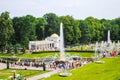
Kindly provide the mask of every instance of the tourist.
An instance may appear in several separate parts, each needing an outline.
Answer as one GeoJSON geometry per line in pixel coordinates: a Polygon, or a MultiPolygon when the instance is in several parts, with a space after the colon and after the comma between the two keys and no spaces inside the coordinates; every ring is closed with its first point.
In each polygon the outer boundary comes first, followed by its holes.
{"type": "Polygon", "coordinates": [[[74,61],[72,61],[72,68],[74,68],[74,61]]]}
{"type": "Polygon", "coordinates": [[[90,63],[90,59],[88,57],[87,59],[87,63],[90,63]]]}
{"type": "Polygon", "coordinates": [[[115,57],[115,53],[116,52],[112,51],[111,56],[114,57],[115,57]]]}
{"type": "Polygon", "coordinates": [[[76,64],[74,60],[72,63],[72,68],[76,68],[76,64]]]}
{"type": "Polygon", "coordinates": [[[13,79],[15,80],[16,78],[16,71],[14,71],[13,74],[13,79]]]}
{"type": "Polygon", "coordinates": [[[20,74],[18,77],[18,80],[22,80],[22,78],[20,74]]]}
{"type": "Polygon", "coordinates": [[[104,52],[103,57],[103,58],[106,57],[106,52],[104,52]]]}
{"type": "Polygon", "coordinates": [[[78,65],[81,66],[82,65],[82,61],[81,58],[78,62],[78,65]]]}
{"type": "Polygon", "coordinates": [[[59,64],[60,70],[62,67],[62,63],[59,64]]]}
{"type": "Polygon", "coordinates": [[[55,71],[57,67],[55,61],[53,64],[55,71]]]}
{"type": "Polygon", "coordinates": [[[26,76],[25,78],[24,76],[24,80],[27,80],[26,76]]]}
{"type": "Polygon", "coordinates": [[[22,62],[22,67],[24,67],[24,62],[22,62]]]}

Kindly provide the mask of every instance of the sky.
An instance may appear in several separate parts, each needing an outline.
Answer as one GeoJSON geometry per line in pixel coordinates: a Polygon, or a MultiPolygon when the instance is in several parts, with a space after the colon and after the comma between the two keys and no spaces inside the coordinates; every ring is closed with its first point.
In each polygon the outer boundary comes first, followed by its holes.
{"type": "Polygon", "coordinates": [[[10,16],[11,18],[16,17],[24,16],[29,14],[34,16],[37,17],[41,17],[45,14],[48,13],[52,13],[50,12],[54,13],[59,16],[63,16],[68,15],[72,16],[77,19],[84,19],[90,16],[101,19],[104,18],[108,19],[112,19],[120,17],[120,0],[0,0],[0,14],[5,11],[6,11],[10,12],[10,16]]]}

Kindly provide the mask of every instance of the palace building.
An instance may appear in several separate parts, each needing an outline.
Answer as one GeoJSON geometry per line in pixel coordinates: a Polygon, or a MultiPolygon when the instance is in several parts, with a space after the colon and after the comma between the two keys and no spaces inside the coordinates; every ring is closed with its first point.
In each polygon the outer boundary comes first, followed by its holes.
{"type": "Polygon", "coordinates": [[[45,38],[45,40],[37,41],[30,41],[29,44],[29,50],[32,52],[45,51],[53,51],[61,49],[60,48],[59,44],[60,46],[60,37],[56,34],[55,33],[53,34],[49,37],[45,38]]]}

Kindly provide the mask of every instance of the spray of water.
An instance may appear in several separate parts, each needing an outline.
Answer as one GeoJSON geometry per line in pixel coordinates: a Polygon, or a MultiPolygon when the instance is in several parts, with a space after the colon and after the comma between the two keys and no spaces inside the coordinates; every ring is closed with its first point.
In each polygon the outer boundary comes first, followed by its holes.
{"type": "Polygon", "coordinates": [[[64,46],[64,41],[63,28],[63,24],[61,22],[60,27],[60,60],[65,61],[65,57],[64,46]]]}

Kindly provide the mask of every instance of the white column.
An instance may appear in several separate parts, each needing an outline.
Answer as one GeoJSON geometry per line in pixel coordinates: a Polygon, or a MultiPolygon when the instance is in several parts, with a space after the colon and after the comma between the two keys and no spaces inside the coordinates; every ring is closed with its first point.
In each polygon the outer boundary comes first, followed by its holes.
{"type": "Polygon", "coordinates": [[[44,43],[44,50],[46,50],[46,43],[44,43]]]}
{"type": "Polygon", "coordinates": [[[40,50],[40,44],[38,46],[39,48],[39,52],[40,50]]]}
{"type": "Polygon", "coordinates": [[[31,43],[29,43],[29,50],[31,50],[31,43]]]}
{"type": "Polygon", "coordinates": [[[48,43],[48,48],[50,51],[50,43],[48,43]]]}
{"type": "Polygon", "coordinates": [[[49,46],[47,42],[47,44],[47,51],[49,48],[48,49],[49,46]]]}
{"type": "Polygon", "coordinates": [[[37,42],[35,42],[35,51],[37,51],[37,42]]]}

